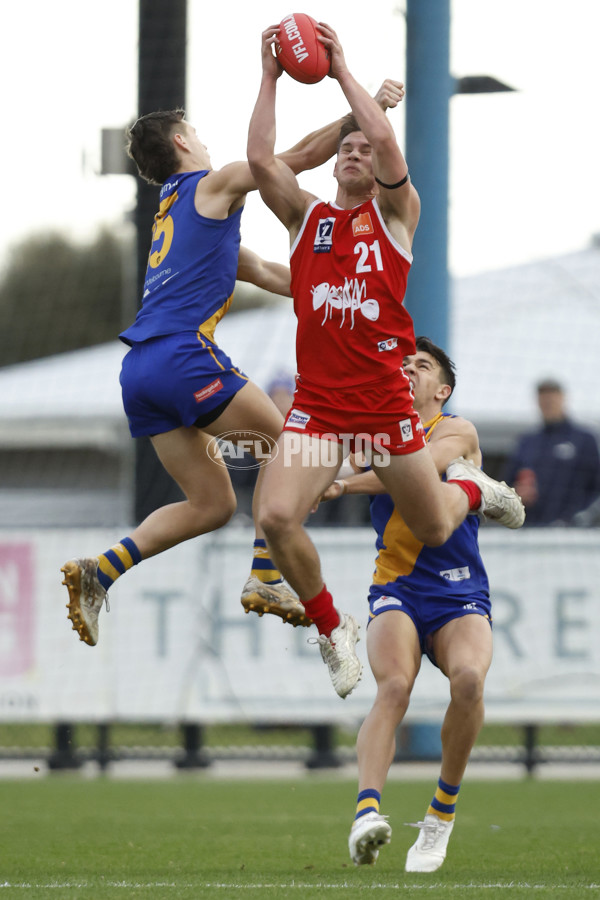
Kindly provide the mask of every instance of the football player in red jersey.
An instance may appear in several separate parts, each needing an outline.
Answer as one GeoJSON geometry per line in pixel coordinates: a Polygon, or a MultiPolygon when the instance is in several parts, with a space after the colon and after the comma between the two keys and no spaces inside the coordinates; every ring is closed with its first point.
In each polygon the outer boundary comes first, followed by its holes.
{"type": "MultiPolygon", "coordinates": [[[[370,461],[414,536],[428,546],[441,546],[471,511],[513,528],[523,525],[524,507],[513,489],[494,481],[465,459],[453,461],[448,470],[448,483],[441,482],[425,442],[422,424],[413,406],[410,382],[402,367],[403,359],[415,353],[413,322],[402,304],[412,257],[412,243],[419,219],[420,201],[392,127],[384,112],[350,73],[336,31],[320,22],[322,41],[331,54],[331,76],[337,80],[353,112],[342,126],[334,172],[337,183],[336,202],[325,203],[301,188],[292,170],[274,156],[276,85],[281,69],[272,52],[278,26],[264,30],[262,40],[263,77],[248,133],[248,161],[263,199],[289,231],[291,284],[298,325],[296,350],[299,377],[296,394],[282,434],[278,457],[266,468],[258,516],[274,561],[302,600],[307,614],[318,626],[321,650],[337,691],[344,697],[361,677],[355,650],[359,627],[353,618],[337,612],[322,577],[318,554],[302,523],[331,480],[331,471],[349,451],[361,450],[370,443],[370,461]]],[[[403,90],[399,87],[390,108],[402,99],[403,90]]]]}

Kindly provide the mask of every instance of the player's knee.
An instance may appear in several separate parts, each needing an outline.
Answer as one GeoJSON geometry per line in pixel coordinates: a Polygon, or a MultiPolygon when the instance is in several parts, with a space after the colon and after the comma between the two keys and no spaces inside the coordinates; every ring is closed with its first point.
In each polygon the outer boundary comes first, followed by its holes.
{"type": "Polygon", "coordinates": [[[259,510],[258,523],[264,532],[268,539],[284,539],[288,531],[292,525],[292,521],[288,511],[285,506],[276,502],[262,504],[259,510]]]}
{"type": "Polygon", "coordinates": [[[224,526],[231,520],[237,509],[237,501],[235,496],[230,498],[217,510],[215,512],[217,523],[214,528],[219,528],[224,526]]]}
{"type": "Polygon", "coordinates": [[[450,688],[452,697],[455,701],[465,705],[471,705],[478,702],[483,698],[485,675],[478,667],[464,665],[451,674],[450,681],[450,688]]]}
{"type": "Polygon", "coordinates": [[[437,547],[441,546],[447,541],[451,534],[452,530],[448,523],[442,520],[432,520],[424,523],[419,529],[415,529],[414,533],[418,540],[422,541],[427,547],[437,547]]]}
{"type": "Polygon", "coordinates": [[[391,710],[393,710],[401,717],[408,707],[410,699],[411,687],[412,687],[407,678],[401,675],[396,675],[386,679],[378,684],[377,700],[382,703],[391,710]]]}
{"type": "Polygon", "coordinates": [[[197,515],[197,525],[199,534],[207,531],[212,531],[220,528],[226,525],[231,519],[235,513],[237,508],[237,502],[235,494],[233,490],[222,493],[213,499],[205,498],[203,502],[198,503],[195,507],[197,515]]]}

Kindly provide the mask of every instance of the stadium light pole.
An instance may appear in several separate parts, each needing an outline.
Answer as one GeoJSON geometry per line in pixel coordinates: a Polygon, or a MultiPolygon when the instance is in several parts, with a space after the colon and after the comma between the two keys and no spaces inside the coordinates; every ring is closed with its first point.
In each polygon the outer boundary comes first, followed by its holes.
{"type": "MultiPolygon", "coordinates": [[[[186,89],[187,0],[139,0],[138,101],[138,116],[157,110],[185,107],[186,89]]],[[[161,466],[148,438],[136,439],[134,517],[138,523],[156,509],[168,503],[181,499],[180,491],[161,466]]],[[[137,177],[137,200],[135,214],[138,304],[142,298],[153,219],[158,207],[159,190],[137,177]]]]}
{"type": "Polygon", "coordinates": [[[449,131],[450,97],[456,93],[483,93],[515,90],[502,82],[488,75],[468,76],[456,80],[450,74],[450,34],[451,0],[406,0],[406,85],[406,155],[412,180],[421,197],[421,216],[413,247],[414,260],[407,287],[406,306],[413,319],[416,333],[426,335],[439,345],[449,350],[448,200],[449,194],[449,131]]]}
{"type": "MultiPolygon", "coordinates": [[[[157,110],[185,107],[186,89],[187,0],[139,0],[138,51],[138,117],[157,110]]],[[[137,173],[136,166],[124,151],[124,129],[102,129],[102,174],[126,174],[136,178],[137,198],[133,216],[136,238],[136,311],[141,304],[153,219],[158,208],[159,188],[147,184],[137,173]]],[[[135,481],[133,517],[138,523],[156,509],[168,503],[182,499],[182,494],[160,464],[148,438],[138,438],[135,444],[135,481]]]]}
{"type": "MultiPolygon", "coordinates": [[[[449,143],[450,98],[455,93],[481,93],[514,89],[489,76],[483,75],[454,79],[450,72],[450,0],[406,0],[406,156],[410,173],[421,199],[421,216],[413,244],[414,259],[409,278],[405,302],[413,320],[416,335],[425,335],[450,352],[449,331],[450,282],[448,267],[448,217],[450,148],[449,143]]],[[[407,730],[409,751],[418,757],[427,756],[423,746],[427,743],[434,754],[441,752],[437,727],[432,730],[425,723],[402,726],[407,730]]]]}

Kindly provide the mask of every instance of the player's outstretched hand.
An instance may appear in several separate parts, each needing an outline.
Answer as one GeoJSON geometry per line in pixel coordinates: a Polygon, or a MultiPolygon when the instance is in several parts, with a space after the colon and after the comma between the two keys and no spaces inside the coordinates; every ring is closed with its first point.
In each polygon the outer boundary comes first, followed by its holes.
{"type": "Polygon", "coordinates": [[[274,53],[275,46],[277,42],[279,31],[279,25],[273,25],[262,31],[261,57],[262,61],[263,73],[270,75],[276,79],[282,74],[283,70],[274,53]]]}
{"type": "Polygon", "coordinates": [[[345,486],[342,480],[335,480],[323,493],[319,498],[311,509],[311,514],[314,514],[317,510],[321,502],[325,502],[330,500],[337,499],[345,493],[345,486]]]}
{"type": "Polygon", "coordinates": [[[323,22],[319,22],[318,25],[321,41],[330,53],[331,64],[329,76],[338,79],[348,71],[342,47],[336,33],[330,26],[323,22]]]}
{"type": "Polygon", "coordinates": [[[403,99],[405,94],[404,83],[391,79],[386,79],[373,98],[384,111],[390,108],[395,108],[403,99]]]}

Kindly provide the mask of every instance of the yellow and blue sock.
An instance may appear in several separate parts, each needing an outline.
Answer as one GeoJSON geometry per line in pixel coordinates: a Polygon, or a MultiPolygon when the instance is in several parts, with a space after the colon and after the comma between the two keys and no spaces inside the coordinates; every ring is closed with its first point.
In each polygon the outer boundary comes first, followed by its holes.
{"type": "Polygon", "coordinates": [[[358,793],[356,812],[355,815],[355,820],[360,818],[364,815],[372,812],[379,813],[381,798],[381,793],[374,789],[364,789],[358,793]]]}
{"type": "Polygon", "coordinates": [[[264,539],[255,539],[254,544],[254,550],[251,574],[264,583],[271,584],[281,583],[283,580],[282,576],[270,557],[270,554],[264,539]]]}
{"type": "Polygon", "coordinates": [[[116,579],[126,571],[140,562],[142,558],[139,550],[131,538],[126,537],[104,553],[98,556],[98,581],[107,592],[116,579]]]}
{"type": "Polygon", "coordinates": [[[455,808],[460,788],[460,783],[457,787],[446,783],[440,778],[438,782],[438,786],[426,814],[435,815],[445,821],[452,821],[455,817],[455,808]]]}

